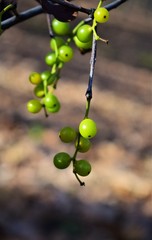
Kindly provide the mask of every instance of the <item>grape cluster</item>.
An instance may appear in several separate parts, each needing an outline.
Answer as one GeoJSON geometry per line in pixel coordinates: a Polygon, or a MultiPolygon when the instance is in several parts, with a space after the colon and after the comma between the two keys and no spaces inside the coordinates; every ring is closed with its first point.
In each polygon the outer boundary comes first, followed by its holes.
{"type": "Polygon", "coordinates": [[[56,168],[60,169],[64,169],[70,166],[71,162],[73,165],[73,172],[75,175],[81,186],[85,184],[85,183],[80,180],[78,176],[78,175],[84,177],[90,174],[91,170],[91,165],[87,160],[83,159],[78,160],[77,157],[78,152],[84,153],[88,151],[91,147],[91,143],[90,139],[94,137],[96,135],[97,131],[96,123],[91,119],[89,118],[85,118],[80,122],[78,130],[76,130],[72,127],[67,126],[62,128],[59,133],[59,137],[62,142],[67,143],[74,143],[75,150],[73,156],[71,157],[68,153],[64,152],[60,152],[55,155],[53,161],[56,168]]]}
{"type": "MultiPolygon", "coordinates": [[[[92,16],[92,19],[88,19],[80,21],[72,30],[72,26],[70,22],[62,22],[55,18],[51,22],[51,28],[50,51],[46,55],[44,59],[46,64],[49,69],[44,71],[40,73],[36,72],[32,72],[29,77],[30,83],[34,85],[34,91],[35,98],[28,101],[27,106],[28,111],[32,113],[39,113],[43,107],[46,117],[51,113],[55,113],[59,111],[61,106],[60,101],[54,93],[54,91],[57,87],[58,82],[60,78],[61,69],[63,68],[65,63],[67,63],[72,60],[74,55],[74,51],[71,43],[74,43],[81,53],[89,52],[92,48],[93,36],[95,40],[101,40],[105,42],[108,41],[99,37],[96,31],[96,27],[98,23],[105,23],[109,18],[109,13],[106,8],[101,7],[102,1],[99,1],[98,5],[92,16]],[[92,25],[90,22],[92,21],[92,25]]],[[[60,152],[55,155],[53,161],[55,166],[59,169],[66,169],[72,162],[73,168],[73,172],[81,185],[85,185],[83,181],[82,183],[78,176],[87,176],[91,171],[91,165],[87,160],[83,159],[78,160],[77,157],[78,152],[84,153],[88,151],[91,147],[91,143],[90,139],[96,135],[97,131],[96,123],[91,119],[89,118],[90,102],[92,97],[88,98],[87,96],[86,111],[83,119],[79,125],[78,130],[68,126],[61,129],[59,136],[62,142],[67,143],[74,143],[75,150],[73,156],[71,156],[65,152],[60,152]]]]}

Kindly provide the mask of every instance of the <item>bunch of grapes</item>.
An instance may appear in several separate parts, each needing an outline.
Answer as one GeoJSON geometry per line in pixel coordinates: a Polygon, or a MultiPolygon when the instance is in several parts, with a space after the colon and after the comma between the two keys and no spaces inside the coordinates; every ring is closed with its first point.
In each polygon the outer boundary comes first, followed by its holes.
{"type": "MultiPolygon", "coordinates": [[[[59,111],[61,106],[60,101],[54,93],[57,87],[60,77],[61,70],[65,64],[72,60],[74,54],[74,50],[71,46],[73,42],[80,51],[81,53],[85,53],[91,50],[93,45],[93,40],[101,40],[107,43],[108,41],[103,39],[99,37],[96,31],[96,27],[98,23],[105,23],[109,18],[109,13],[106,8],[101,7],[102,1],[99,2],[98,6],[94,12],[92,20],[91,18],[82,21],[76,26],[72,30],[70,22],[62,22],[55,18],[51,22],[51,29],[50,52],[46,54],[44,61],[49,68],[41,73],[36,72],[32,72],[29,77],[30,82],[34,85],[34,91],[35,98],[28,101],[27,106],[28,111],[32,113],[39,113],[43,107],[46,117],[51,113],[55,113],[59,111]]],[[[92,96],[90,94],[90,90],[92,93],[92,82],[89,81],[88,85],[89,91],[86,95],[86,108],[83,120],[81,121],[77,130],[69,126],[64,127],[60,130],[59,135],[61,141],[65,143],[69,143],[73,142],[75,149],[73,156],[71,156],[65,152],[60,152],[55,155],[53,161],[55,166],[59,169],[63,169],[67,168],[71,164],[73,164],[73,172],[81,186],[85,183],[81,181],[78,176],[87,176],[91,171],[91,164],[87,160],[83,159],[78,160],[77,157],[78,152],[82,153],[86,152],[90,149],[91,145],[90,139],[94,137],[97,132],[97,128],[96,124],[93,120],[89,118],[90,103],[92,96]]]]}

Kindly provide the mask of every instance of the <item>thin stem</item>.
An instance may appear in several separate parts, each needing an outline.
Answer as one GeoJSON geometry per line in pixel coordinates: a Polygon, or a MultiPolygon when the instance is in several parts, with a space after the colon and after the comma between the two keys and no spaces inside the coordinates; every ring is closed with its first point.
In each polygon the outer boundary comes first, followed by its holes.
{"type": "Polygon", "coordinates": [[[86,96],[87,100],[91,100],[92,98],[92,87],[94,75],[95,66],[96,60],[97,44],[97,39],[96,41],[94,34],[93,36],[92,51],[91,55],[90,64],[90,72],[89,76],[88,87],[86,92],[86,96]]]}

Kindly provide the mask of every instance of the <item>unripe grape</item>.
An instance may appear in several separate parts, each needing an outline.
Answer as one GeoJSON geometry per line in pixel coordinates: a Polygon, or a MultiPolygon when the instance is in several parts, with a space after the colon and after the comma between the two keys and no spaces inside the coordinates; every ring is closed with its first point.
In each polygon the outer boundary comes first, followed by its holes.
{"type": "Polygon", "coordinates": [[[27,106],[27,110],[32,113],[37,113],[41,111],[42,107],[41,103],[39,103],[41,102],[36,99],[31,99],[33,100],[28,101],[27,106]]]}
{"type": "Polygon", "coordinates": [[[60,169],[64,169],[68,167],[69,166],[71,162],[71,158],[69,154],[65,152],[59,152],[61,153],[57,153],[54,157],[53,161],[56,168],[60,169]]]}
{"type": "Polygon", "coordinates": [[[78,151],[83,153],[88,151],[90,149],[91,145],[91,144],[90,140],[81,136],[80,137],[79,141],[78,138],[75,144],[75,145],[78,150],[78,151]]]}
{"type": "Polygon", "coordinates": [[[63,45],[65,44],[65,42],[63,38],[56,36],[54,37],[50,40],[50,48],[54,51],[55,51],[56,47],[58,48],[63,45]]]}
{"type": "Polygon", "coordinates": [[[109,17],[109,12],[106,8],[100,7],[102,8],[97,8],[94,13],[94,17],[96,21],[100,23],[104,23],[108,21],[109,17]]]}
{"type": "Polygon", "coordinates": [[[85,138],[89,138],[88,139],[92,138],[96,135],[97,131],[96,123],[91,119],[89,118],[87,118],[85,119],[80,122],[79,129],[80,134],[85,138]]]}
{"type": "Polygon", "coordinates": [[[74,141],[76,139],[77,133],[75,129],[71,127],[65,127],[61,129],[59,135],[59,136],[61,140],[62,141],[66,143],[68,143],[74,141]]]}
{"type": "Polygon", "coordinates": [[[74,52],[73,54],[73,50],[70,46],[64,45],[62,45],[59,49],[58,51],[59,53],[58,57],[60,61],[64,62],[68,62],[73,58],[74,52]]]}
{"type": "Polygon", "coordinates": [[[53,65],[57,62],[57,58],[55,53],[53,52],[49,53],[45,56],[45,61],[48,66],[52,66],[53,65]]]}
{"type": "Polygon", "coordinates": [[[71,32],[70,23],[68,22],[62,22],[56,19],[53,19],[52,22],[52,28],[53,32],[57,34],[58,35],[64,35],[62,36],[67,35],[71,32]]]}
{"type": "Polygon", "coordinates": [[[39,84],[42,80],[41,77],[40,73],[36,72],[32,72],[29,77],[30,82],[35,85],[39,84]]]}
{"type": "Polygon", "coordinates": [[[78,29],[76,35],[79,41],[82,42],[86,43],[87,42],[91,41],[93,35],[92,28],[90,25],[86,24],[83,25],[79,28],[78,29]]]}
{"type": "Polygon", "coordinates": [[[75,171],[78,175],[82,176],[86,176],[90,174],[91,170],[91,166],[89,162],[85,160],[76,160],[75,164],[74,165],[74,173],[75,171]]]}

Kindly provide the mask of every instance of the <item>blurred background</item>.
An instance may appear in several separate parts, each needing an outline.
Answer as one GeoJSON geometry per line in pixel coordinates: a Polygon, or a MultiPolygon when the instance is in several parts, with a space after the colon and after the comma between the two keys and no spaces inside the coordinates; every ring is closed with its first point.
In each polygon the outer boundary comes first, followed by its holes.
{"type": "MultiPolygon", "coordinates": [[[[62,104],[62,108],[58,114],[52,114],[49,118],[45,118],[43,112],[35,115],[28,113],[26,109],[26,102],[33,97],[33,86],[29,83],[28,76],[33,71],[41,72],[47,69],[43,59],[50,50],[49,45],[49,38],[45,14],[40,15],[25,22],[17,25],[6,31],[0,36],[0,94],[1,98],[0,105],[0,240],[75,240],[79,239],[88,240],[150,240],[152,235],[152,161],[151,157],[152,149],[152,122],[151,101],[152,87],[151,83],[152,77],[152,50],[151,19],[152,1],[148,0],[130,0],[118,8],[110,12],[110,20],[105,24],[99,27],[99,35],[109,40],[109,46],[98,41],[98,49],[90,117],[97,121],[98,133],[92,141],[92,148],[86,154],[79,154],[80,159],[84,158],[91,162],[92,170],[90,175],[82,179],[86,182],[86,187],[80,187],[72,172],[71,168],[62,171],[55,169],[52,160],[54,155],[61,150],[73,154],[74,150],[73,146],[61,143],[58,137],[58,133],[61,128],[68,125],[77,127],[84,115],[85,107],[85,93],[88,81],[90,52],[82,56],[75,47],[74,59],[64,67],[56,93],[62,104]]],[[[21,11],[37,5],[34,1],[21,0],[19,4],[19,10],[21,11]]],[[[74,1],[85,7],[95,7],[99,1],[74,1]]],[[[71,25],[75,25],[81,18],[85,18],[85,14],[79,14],[78,18],[71,25]]]]}

